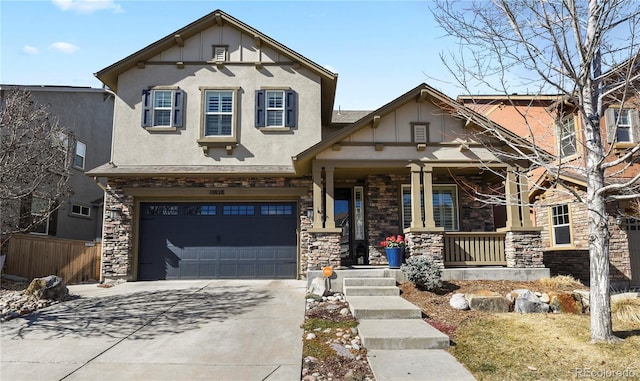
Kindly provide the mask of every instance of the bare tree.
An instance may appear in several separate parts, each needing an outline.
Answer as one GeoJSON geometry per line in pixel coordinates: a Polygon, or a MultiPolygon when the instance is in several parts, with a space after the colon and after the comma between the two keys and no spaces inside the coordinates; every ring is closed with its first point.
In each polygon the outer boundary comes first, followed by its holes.
{"type": "MultiPolygon", "coordinates": [[[[601,126],[604,103],[624,104],[633,98],[640,98],[640,94],[634,84],[638,83],[638,31],[640,10],[635,0],[506,0],[450,2],[442,0],[433,5],[432,12],[445,32],[460,39],[459,50],[441,54],[442,59],[467,94],[472,94],[479,88],[508,95],[526,88],[529,94],[557,94],[559,99],[549,111],[554,118],[566,113],[578,114],[583,128],[582,159],[570,162],[564,161],[560,155],[561,147],[550,153],[556,156],[549,159],[548,152],[540,149],[541,134],[525,110],[519,109],[528,130],[530,147],[525,147],[499,134],[491,122],[473,115],[461,107],[451,111],[463,117],[472,119],[485,129],[483,133],[509,146],[517,158],[527,159],[533,166],[544,168],[552,186],[563,187],[562,173],[568,169],[586,179],[587,188],[584,194],[567,185],[565,191],[587,206],[589,227],[591,341],[596,342],[614,342],[620,340],[613,335],[611,319],[609,265],[609,240],[607,202],[640,198],[639,174],[625,176],[631,166],[637,165],[640,144],[615,152],[612,144],[602,137],[601,126]],[[604,180],[613,177],[618,178],[614,182],[604,180]]],[[[620,121],[618,117],[614,131],[620,121]]]]}
{"type": "Polygon", "coordinates": [[[57,118],[49,113],[45,106],[36,104],[29,92],[21,90],[6,90],[1,100],[2,108],[0,112],[0,204],[2,243],[6,241],[7,235],[13,233],[24,233],[32,231],[45,223],[61,204],[60,200],[70,194],[68,183],[73,143],[73,136],[59,125],[57,118]]]}

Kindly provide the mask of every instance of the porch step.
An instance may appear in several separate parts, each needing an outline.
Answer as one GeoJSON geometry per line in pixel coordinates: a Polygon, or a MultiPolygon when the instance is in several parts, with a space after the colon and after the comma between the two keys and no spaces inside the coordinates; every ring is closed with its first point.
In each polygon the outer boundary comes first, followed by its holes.
{"type": "Polygon", "coordinates": [[[347,296],[346,298],[349,303],[349,308],[353,316],[358,320],[365,319],[419,319],[423,316],[420,308],[398,296],[378,296],[374,297],[368,296],[347,296]]]}
{"type": "Polygon", "coordinates": [[[421,319],[365,319],[360,321],[358,329],[364,347],[369,350],[373,349],[394,350],[419,349],[444,349],[449,347],[450,340],[448,336],[439,331],[421,319]]]}
{"type": "Polygon", "coordinates": [[[343,286],[345,297],[352,296],[400,296],[400,289],[395,286],[343,286]]]}
{"type": "Polygon", "coordinates": [[[396,286],[396,282],[395,278],[387,277],[370,277],[366,278],[343,278],[343,287],[354,286],[396,286]]]}

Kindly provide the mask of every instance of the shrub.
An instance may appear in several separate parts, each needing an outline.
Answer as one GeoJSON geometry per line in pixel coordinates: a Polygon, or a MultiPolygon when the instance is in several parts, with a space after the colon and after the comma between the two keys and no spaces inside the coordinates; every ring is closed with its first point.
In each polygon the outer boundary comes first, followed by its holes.
{"type": "Polygon", "coordinates": [[[424,290],[433,290],[442,286],[441,277],[441,269],[431,260],[424,256],[414,256],[407,259],[405,264],[401,265],[401,270],[407,280],[413,283],[417,287],[424,290]]]}
{"type": "Polygon", "coordinates": [[[612,315],[616,319],[624,321],[636,322],[640,322],[640,298],[625,298],[623,299],[616,300],[611,303],[612,315]]]}
{"type": "Polygon", "coordinates": [[[570,275],[558,275],[551,278],[543,278],[539,280],[542,285],[551,289],[569,289],[576,288],[585,286],[581,282],[570,275]]]}

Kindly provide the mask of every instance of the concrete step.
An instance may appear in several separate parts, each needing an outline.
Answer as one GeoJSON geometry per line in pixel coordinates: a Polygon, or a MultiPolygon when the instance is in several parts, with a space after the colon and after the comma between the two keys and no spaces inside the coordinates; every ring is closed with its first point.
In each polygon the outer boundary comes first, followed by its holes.
{"type": "Polygon", "coordinates": [[[345,287],[352,286],[396,286],[396,282],[395,278],[385,277],[376,277],[374,278],[344,278],[343,282],[345,287]]]}
{"type": "Polygon", "coordinates": [[[395,286],[343,286],[345,296],[400,296],[400,289],[395,286]]]}
{"type": "Polygon", "coordinates": [[[449,353],[447,351],[439,349],[430,349],[426,350],[368,350],[367,357],[375,378],[378,381],[439,381],[443,380],[452,381],[471,381],[475,380],[472,374],[449,353]]]}
{"type": "Polygon", "coordinates": [[[349,304],[349,308],[353,316],[358,320],[363,319],[419,319],[423,316],[421,309],[399,296],[381,296],[377,297],[363,296],[351,296],[346,298],[349,304]]]}
{"type": "Polygon", "coordinates": [[[364,319],[359,322],[358,330],[364,346],[368,350],[376,349],[387,350],[430,349],[444,349],[449,346],[450,340],[448,336],[434,328],[430,325],[421,319],[364,319]]]}

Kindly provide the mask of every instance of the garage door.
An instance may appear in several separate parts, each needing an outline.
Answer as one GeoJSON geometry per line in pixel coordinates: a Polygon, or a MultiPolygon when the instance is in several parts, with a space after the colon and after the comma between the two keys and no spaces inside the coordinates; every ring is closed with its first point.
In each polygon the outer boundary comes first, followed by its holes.
{"type": "Polygon", "coordinates": [[[296,203],[142,203],[139,229],[138,280],[222,278],[256,278],[267,279],[296,277],[297,268],[296,203]]]}

